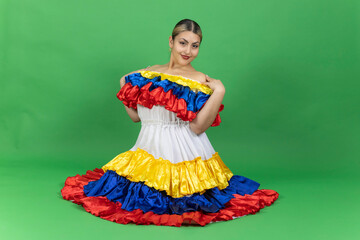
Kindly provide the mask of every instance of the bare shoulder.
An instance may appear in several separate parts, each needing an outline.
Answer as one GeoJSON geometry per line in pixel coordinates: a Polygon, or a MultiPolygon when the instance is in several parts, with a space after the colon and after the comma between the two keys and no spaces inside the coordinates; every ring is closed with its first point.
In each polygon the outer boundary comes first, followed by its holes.
{"type": "Polygon", "coordinates": [[[139,71],[148,70],[148,68],[141,68],[143,69],[139,69],[131,72],[125,75],[125,76],[135,73],[139,71]]]}
{"type": "Polygon", "coordinates": [[[189,78],[193,80],[195,80],[201,83],[206,81],[206,75],[203,73],[199,71],[195,71],[187,73],[187,75],[181,75],[188,78],[189,78]]]}
{"type": "Polygon", "coordinates": [[[161,66],[163,65],[156,64],[158,65],[153,65],[146,68],[146,70],[153,71],[161,71],[161,66]]]}
{"type": "Polygon", "coordinates": [[[146,69],[154,72],[155,71],[176,75],[184,76],[185,78],[189,78],[195,80],[199,82],[203,82],[206,81],[206,75],[203,73],[199,71],[193,70],[195,71],[181,72],[174,72],[168,73],[167,70],[167,66],[165,65],[154,65],[146,69]]]}
{"type": "Polygon", "coordinates": [[[133,71],[123,76],[126,76],[140,71],[149,70],[154,70],[155,72],[155,69],[159,66],[161,65],[156,65],[150,66],[149,64],[149,66],[144,68],[133,71]]]}
{"type": "Polygon", "coordinates": [[[206,82],[206,74],[198,71],[196,73],[196,78],[194,78],[194,80],[198,80],[200,82],[206,82]]]}

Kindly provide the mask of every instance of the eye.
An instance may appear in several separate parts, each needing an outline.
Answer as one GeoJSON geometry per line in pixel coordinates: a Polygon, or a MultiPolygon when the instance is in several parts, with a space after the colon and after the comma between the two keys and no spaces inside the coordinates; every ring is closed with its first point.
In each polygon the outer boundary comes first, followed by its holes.
{"type": "Polygon", "coordinates": [[[193,45],[193,47],[197,48],[199,46],[197,45],[193,45]]]}
{"type": "Polygon", "coordinates": [[[184,42],[180,42],[180,44],[186,44],[184,42]]]}

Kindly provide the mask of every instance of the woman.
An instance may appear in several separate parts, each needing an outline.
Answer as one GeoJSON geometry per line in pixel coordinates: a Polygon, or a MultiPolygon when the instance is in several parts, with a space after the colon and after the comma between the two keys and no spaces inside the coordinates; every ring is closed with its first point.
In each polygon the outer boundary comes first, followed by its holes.
{"type": "Polygon", "coordinates": [[[201,29],[197,23],[189,19],[184,19],[177,23],[169,39],[171,54],[169,63],[162,65],[156,65],[132,72],[121,78],[120,83],[121,88],[117,95],[118,99],[122,101],[129,116],[135,122],[141,122],[141,130],[134,146],[129,150],[120,154],[99,169],[88,170],[86,174],[67,178],[64,188],[61,190],[63,198],[83,206],[89,212],[104,219],[124,224],[131,223],[175,226],[179,227],[186,224],[206,225],[213,222],[230,220],[249,214],[254,214],[264,207],[269,206],[277,199],[279,194],[275,191],[266,189],[258,189],[259,183],[245,177],[233,174],[215,151],[206,135],[205,130],[211,126],[217,126],[222,122],[219,114],[224,108],[222,101],[226,90],[221,82],[195,70],[190,63],[197,57],[202,39],[201,29]]]}

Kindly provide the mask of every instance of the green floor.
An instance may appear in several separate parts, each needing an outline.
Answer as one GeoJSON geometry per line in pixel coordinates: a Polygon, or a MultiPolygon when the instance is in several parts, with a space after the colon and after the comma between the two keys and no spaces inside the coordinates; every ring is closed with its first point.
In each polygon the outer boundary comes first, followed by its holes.
{"type": "Polygon", "coordinates": [[[360,207],[360,200],[359,179],[348,176],[335,176],[301,175],[289,177],[278,177],[283,176],[280,172],[273,175],[257,173],[257,179],[261,184],[261,188],[273,189],[279,192],[280,196],[271,207],[266,207],[256,214],[244,216],[231,221],[213,223],[202,227],[174,227],[149,225],[145,226],[132,224],[124,225],[111,222],[89,214],[80,206],[61,198],[60,191],[67,176],[73,176],[79,173],[84,175],[87,169],[94,169],[87,164],[65,162],[57,164],[47,165],[45,161],[34,162],[35,161],[17,161],[1,162],[1,171],[0,230],[2,240],[9,239],[182,239],[250,239],[360,239],[359,221],[360,207]]]}

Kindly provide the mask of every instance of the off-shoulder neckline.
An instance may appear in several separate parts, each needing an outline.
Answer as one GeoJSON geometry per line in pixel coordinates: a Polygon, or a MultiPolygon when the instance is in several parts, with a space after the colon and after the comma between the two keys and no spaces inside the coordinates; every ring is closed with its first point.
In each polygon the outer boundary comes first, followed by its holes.
{"type": "Polygon", "coordinates": [[[179,75],[176,75],[165,73],[160,72],[151,70],[141,70],[138,72],[144,71],[157,73],[170,76],[178,77],[188,80],[193,81],[199,84],[203,85],[205,84],[203,84],[199,81],[189,78],[179,75]]]}
{"type": "Polygon", "coordinates": [[[150,70],[138,70],[140,71],[136,71],[144,77],[151,78],[155,76],[160,76],[162,80],[169,80],[169,81],[177,83],[177,84],[190,87],[190,89],[196,91],[194,92],[200,91],[206,94],[210,94],[210,96],[213,92],[211,88],[207,85],[193,79],[187,78],[180,75],[176,75],[164,73],[159,72],[150,70]]]}

